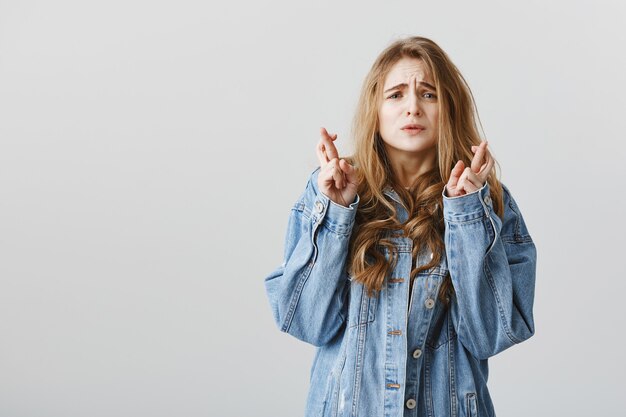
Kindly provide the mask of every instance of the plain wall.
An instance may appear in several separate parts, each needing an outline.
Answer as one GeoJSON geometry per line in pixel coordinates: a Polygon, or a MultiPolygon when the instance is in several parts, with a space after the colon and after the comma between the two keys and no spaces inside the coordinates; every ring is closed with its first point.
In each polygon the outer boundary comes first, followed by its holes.
{"type": "Polygon", "coordinates": [[[428,36],[442,46],[464,74],[475,96],[485,134],[507,184],[517,200],[538,249],[534,337],[490,359],[489,386],[497,414],[503,416],[615,416],[625,411],[624,380],[624,224],[626,60],[624,53],[626,7],[621,1],[486,2],[249,1],[243,2],[170,1],[0,1],[0,416],[21,417],[144,416],[297,416],[303,413],[314,348],[277,330],[263,286],[263,278],[281,263],[288,214],[317,163],[315,151],[320,125],[338,134],[337,145],[344,154],[350,151],[349,129],[362,81],[378,53],[399,36],[428,36]]]}

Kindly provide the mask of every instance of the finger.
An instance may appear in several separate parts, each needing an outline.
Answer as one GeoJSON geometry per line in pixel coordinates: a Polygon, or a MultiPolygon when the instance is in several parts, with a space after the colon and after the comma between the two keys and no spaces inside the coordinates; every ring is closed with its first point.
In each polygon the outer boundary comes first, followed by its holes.
{"type": "Polygon", "coordinates": [[[462,160],[459,160],[455,165],[451,171],[450,177],[447,184],[448,187],[455,187],[457,184],[462,173],[464,169],[464,164],[462,160]]]}
{"type": "Polygon", "coordinates": [[[340,167],[344,173],[345,178],[347,183],[354,184],[356,184],[356,168],[350,164],[344,159],[340,159],[340,167]]]}
{"type": "Polygon", "coordinates": [[[319,176],[323,176],[323,180],[326,185],[327,185],[329,189],[331,189],[335,187],[336,168],[334,160],[330,160],[326,165],[323,171],[319,176]]]}
{"type": "Polygon", "coordinates": [[[335,184],[335,187],[340,191],[343,187],[343,172],[339,167],[339,160],[335,157],[329,164],[331,165],[330,169],[332,170],[332,176],[334,180],[335,184]]]}
{"type": "Polygon", "coordinates": [[[324,146],[326,154],[329,160],[331,160],[335,158],[338,158],[338,153],[336,148],[333,143],[333,140],[328,133],[326,129],[322,127],[320,130],[321,134],[321,137],[324,142],[324,146]]]}
{"type": "Polygon", "coordinates": [[[476,173],[480,171],[480,168],[483,163],[483,159],[485,154],[486,142],[482,142],[476,151],[473,158],[472,157],[471,166],[472,171],[476,173]]]}
{"type": "Polygon", "coordinates": [[[356,188],[358,188],[359,183],[358,170],[355,166],[350,164],[347,160],[343,159],[340,162],[340,167],[344,174],[345,186],[351,185],[356,188]]]}
{"type": "Polygon", "coordinates": [[[488,152],[487,157],[487,162],[481,167],[481,171],[478,175],[479,179],[484,183],[488,180],[487,179],[492,171],[494,164],[495,166],[495,161],[488,152]]]}
{"type": "Polygon", "coordinates": [[[325,152],[324,151],[324,145],[323,141],[320,140],[317,145],[316,148],[316,152],[318,159],[319,163],[322,168],[326,166],[328,162],[328,159],[325,152]]]}
{"type": "MultiPolygon", "coordinates": [[[[485,157],[486,161],[482,164],[479,171],[478,172],[479,176],[484,173],[484,170],[486,170],[488,165],[489,165],[490,160],[492,160],[492,164],[491,164],[493,167],[493,158],[492,158],[490,153],[488,147],[486,147],[485,152],[485,157]]],[[[474,145],[471,147],[472,151],[472,152],[476,152],[476,150],[480,147],[474,145]]]]}
{"type": "Polygon", "coordinates": [[[459,180],[458,184],[458,188],[464,189],[465,193],[470,193],[475,191],[480,188],[472,181],[471,175],[474,173],[471,171],[471,167],[467,167],[463,172],[459,180]]]}
{"type": "Polygon", "coordinates": [[[483,160],[481,166],[481,170],[489,164],[490,160],[492,161],[493,159],[491,155],[491,153],[488,147],[488,145],[485,145],[484,148],[483,160]]]}
{"type": "MultiPolygon", "coordinates": [[[[476,151],[474,150],[478,149],[479,145],[472,145],[471,148],[472,151],[476,151]]],[[[484,141],[487,146],[488,146],[488,141],[486,140],[484,141]]]]}
{"type": "Polygon", "coordinates": [[[467,174],[467,181],[470,182],[475,189],[476,190],[480,188],[484,185],[484,183],[477,174],[473,172],[470,169],[467,174]]]}

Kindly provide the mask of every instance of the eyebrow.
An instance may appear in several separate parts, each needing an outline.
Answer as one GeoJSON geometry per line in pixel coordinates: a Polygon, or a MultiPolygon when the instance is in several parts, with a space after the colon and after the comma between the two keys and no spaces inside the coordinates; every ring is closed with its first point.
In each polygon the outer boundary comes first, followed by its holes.
{"type": "MultiPolygon", "coordinates": [[[[396,89],[403,89],[409,86],[405,83],[400,83],[384,91],[384,93],[386,93],[396,89]]],[[[435,87],[428,83],[423,81],[420,81],[419,84],[429,88],[433,90],[436,90],[435,87]]]]}

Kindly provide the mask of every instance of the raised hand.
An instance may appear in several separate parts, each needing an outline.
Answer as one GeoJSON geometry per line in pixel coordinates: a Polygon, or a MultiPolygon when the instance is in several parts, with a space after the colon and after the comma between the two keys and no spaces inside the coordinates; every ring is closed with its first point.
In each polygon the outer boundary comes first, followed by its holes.
{"type": "Polygon", "coordinates": [[[321,138],[316,147],[317,154],[321,169],[318,178],[318,186],[319,190],[334,202],[346,207],[353,202],[357,194],[358,181],[356,168],[351,165],[344,159],[339,159],[337,150],[333,142],[337,138],[337,134],[330,135],[323,126],[320,130],[321,138]]]}
{"type": "Polygon", "coordinates": [[[446,194],[450,197],[455,197],[471,193],[483,187],[494,165],[494,161],[487,148],[488,141],[484,141],[478,146],[472,146],[471,149],[474,154],[470,167],[466,167],[461,159],[458,161],[451,171],[450,177],[446,187],[446,194]]]}

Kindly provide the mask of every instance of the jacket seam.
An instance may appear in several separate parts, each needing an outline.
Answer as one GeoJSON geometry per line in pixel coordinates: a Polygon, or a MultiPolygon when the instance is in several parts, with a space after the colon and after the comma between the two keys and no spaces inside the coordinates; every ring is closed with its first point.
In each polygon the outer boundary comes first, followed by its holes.
{"type": "Polygon", "coordinates": [[[355,365],[355,376],[353,388],[353,392],[352,415],[354,416],[358,415],[357,413],[358,409],[360,393],[360,388],[363,369],[364,349],[367,331],[367,326],[359,326],[357,333],[357,349],[355,365]]]}
{"type": "Polygon", "coordinates": [[[300,278],[297,285],[291,300],[290,305],[281,330],[284,332],[288,332],[291,326],[299,300],[304,285],[308,279],[311,270],[313,265],[313,261],[309,261],[305,270],[300,274],[300,278]]]}
{"type": "MultiPolygon", "coordinates": [[[[287,314],[281,330],[288,333],[291,327],[300,296],[305,284],[308,279],[317,258],[318,248],[315,239],[316,239],[317,229],[316,224],[313,222],[311,226],[312,230],[310,231],[313,250],[313,253],[309,261],[307,262],[306,267],[300,274],[300,278],[292,296],[287,314]]],[[[306,206],[303,206],[302,214],[307,210],[306,206]]]]}
{"type": "Polygon", "coordinates": [[[445,216],[444,219],[452,223],[459,224],[463,224],[468,223],[477,222],[483,219],[488,216],[482,210],[474,212],[473,213],[463,214],[460,219],[455,216],[445,216]],[[468,217],[473,216],[475,217],[468,217]]]}
{"type": "Polygon", "coordinates": [[[331,221],[325,216],[319,220],[320,225],[332,233],[339,237],[349,237],[351,234],[353,223],[352,221],[348,224],[338,224],[331,221]]]}
{"type": "Polygon", "coordinates": [[[510,244],[514,244],[531,243],[533,242],[532,238],[528,235],[509,235],[505,236],[501,236],[502,241],[505,243],[510,244]]]}
{"type": "MultiPolygon", "coordinates": [[[[495,284],[493,277],[488,267],[488,263],[486,261],[484,264],[484,269],[485,275],[494,295],[498,309],[501,324],[505,331],[505,333],[512,343],[514,344],[521,343],[517,339],[513,334],[506,321],[506,316],[502,306],[501,296],[500,295],[495,284]]],[[[486,257],[490,256],[489,252],[486,257]]]]}
{"type": "MultiPolygon", "coordinates": [[[[456,384],[456,369],[454,353],[454,348],[451,342],[448,346],[449,372],[450,392],[450,400],[451,417],[457,417],[457,413],[456,384]]],[[[447,318],[447,332],[449,336],[449,340],[452,340],[457,337],[456,333],[453,330],[453,326],[451,322],[450,315],[447,318]],[[450,332],[454,333],[451,337],[450,332]]]]}

